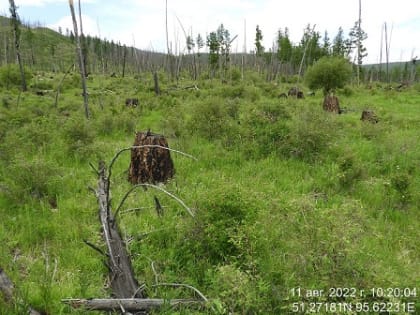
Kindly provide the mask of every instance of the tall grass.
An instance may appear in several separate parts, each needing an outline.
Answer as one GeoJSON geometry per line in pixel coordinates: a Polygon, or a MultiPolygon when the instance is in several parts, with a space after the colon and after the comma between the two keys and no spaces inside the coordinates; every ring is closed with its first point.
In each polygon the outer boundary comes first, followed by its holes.
{"type": "MultiPolygon", "coordinates": [[[[291,288],[326,289],[333,287],[355,287],[361,290],[376,287],[419,287],[418,210],[420,206],[420,150],[418,146],[419,96],[415,89],[397,93],[348,88],[339,96],[348,111],[340,116],[323,112],[321,96],[306,100],[279,99],[275,96],[287,89],[288,84],[279,82],[278,87],[259,80],[259,76],[249,76],[249,81],[235,81],[231,86],[208,80],[198,82],[200,90],[171,90],[160,96],[154,96],[152,76],[133,79],[95,77],[88,82],[97,94],[93,101],[91,121],[84,120],[76,79],[70,76],[62,91],[58,108],[53,108],[53,98],[26,93],[17,105],[17,92],[1,90],[0,126],[0,266],[7,270],[18,287],[19,303],[11,307],[0,301],[1,313],[20,314],[28,303],[52,314],[72,314],[81,313],[62,306],[60,299],[70,297],[106,297],[111,293],[104,285],[107,271],[99,254],[83,244],[83,239],[102,247],[95,197],[87,187],[96,187],[96,175],[88,163],[96,165],[99,159],[109,162],[119,149],[130,146],[134,140],[134,131],[147,129],[167,135],[170,147],[193,154],[197,161],[173,154],[176,177],[165,185],[165,189],[178,196],[197,213],[195,219],[189,217],[178,203],[158,191],[140,190],[128,198],[117,220],[130,252],[137,278],[146,284],[146,293],[152,297],[190,297],[192,292],[152,287],[157,282],[181,282],[196,286],[212,301],[213,308],[222,314],[281,314],[290,312],[291,302],[301,302],[290,295],[291,288]],[[380,121],[374,125],[360,121],[361,110],[370,108],[378,114],[380,121]],[[140,107],[133,109],[124,107],[125,97],[139,97],[140,107]],[[164,216],[159,218],[154,207],[154,196],[158,197],[164,209],[164,216]],[[99,95],[104,89],[110,97],[99,100],[99,95]]],[[[128,151],[115,163],[111,182],[112,206],[116,206],[130,186],[126,179],[130,156],[128,151]]],[[[211,311],[181,309],[179,314],[205,314],[211,311]]],[[[162,89],[169,84],[162,76],[162,89]]],[[[164,314],[173,314],[174,310],[163,310],[164,314]]]]}

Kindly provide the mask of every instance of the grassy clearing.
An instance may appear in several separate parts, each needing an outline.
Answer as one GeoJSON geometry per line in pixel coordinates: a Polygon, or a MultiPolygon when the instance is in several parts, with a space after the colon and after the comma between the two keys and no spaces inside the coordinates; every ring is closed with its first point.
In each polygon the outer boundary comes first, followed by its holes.
{"type": "MultiPolygon", "coordinates": [[[[153,94],[151,77],[105,78],[95,74],[90,81],[92,120],[84,121],[77,75],[66,80],[57,108],[53,107],[55,95],[38,96],[31,92],[21,95],[13,89],[1,90],[0,123],[0,253],[0,266],[7,270],[19,289],[23,301],[11,308],[0,299],[0,314],[21,314],[26,302],[51,314],[80,314],[60,304],[60,299],[70,297],[100,297],[109,295],[104,285],[106,270],[97,254],[83,243],[84,239],[101,246],[96,200],[88,188],[96,185],[96,176],[88,164],[103,159],[109,162],[118,150],[132,145],[135,130],[150,130],[167,135],[171,148],[192,154],[198,161],[173,153],[177,176],[164,187],[179,197],[198,214],[193,220],[174,199],[153,190],[139,190],[129,197],[120,214],[120,225],[132,256],[137,278],[147,283],[147,294],[152,297],[189,297],[191,292],[166,288],[152,288],[155,282],[181,282],[194,285],[213,301],[213,307],[223,314],[276,314],[290,312],[291,303],[302,301],[290,295],[291,288],[324,289],[335,287],[354,287],[361,291],[376,287],[419,287],[419,266],[420,152],[418,141],[420,114],[420,92],[414,88],[402,92],[345,88],[339,95],[342,106],[349,109],[344,115],[336,116],[323,112],[321,95],[303,100],[279,99],[275,96],[289,88],[286,84],[277,86],[256,80],[226,84],[208,80],[198,82],[199,90],[174,90],[162,79],[162,88],[169,92],[157,97],[153,94]],[[360,122],[361,111],[368,108],[374,110],[381,121],[374,125],[360,122]],[[153,198],[156,194],[164,207],[165,215],[161,219],[155,214],[153,198]],[[140,106],[133,109],[124,106],[127,97],[139,97],[140,106]]],[[[125,153],[115,165],[111,187],[114,209],[128,189],[127,174],[130,153],[125,153]]],[[[174,310],[163,310],[161,314],[174,314],[174,310]]],[[[191,314],[191,310],[181,310],[179,314],[191,314]]],[[[398,301],[413,301],[413,298],[399,298],[398,301]]],[[[320,301],[332,300],[325,296],[320,301]]]]}

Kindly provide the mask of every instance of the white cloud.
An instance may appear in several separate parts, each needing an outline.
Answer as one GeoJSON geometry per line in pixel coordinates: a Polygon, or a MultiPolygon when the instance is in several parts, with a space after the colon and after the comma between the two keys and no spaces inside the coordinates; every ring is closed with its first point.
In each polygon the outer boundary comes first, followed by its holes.
{"type": "MultiPolygon", "coordinates": [[[[302,37],[304,28],[309,24],[316,25],[315,29],[323,36],[326,29],[332,42],[340,26],[343,28],[346,36],[358,17],[358,0],[295,0],[286,2],[277,0],[168,0],[168,20],[169,38],[172,44],[184,47],[185,40],[180,22],[188,33],[192,32],[194,37],[199,33],[205,38],[208,33],[215,30],[222,22],[232,36],[239,35],[233,45],[234,50],[242,51],[245,37],[244,30],[244,22],[246,21],[246,43],[248,51],[254,48],[255,28],[258,24],[263,32],[265,48],[271,47],[279,28],[288,27],[292,41],[298,43],[302,37]]],[[[166,51],[165,16],[165,0],[82,0],[83,24],[85,33],[99,36],[99,30],[102,38],[112,39],[128,45],[135,43],[138,48],[146,49],[152,47],[158,51],[166,51]]],[[[369,55],[364,62],[377,62],[379,54],[382,25],[387,21],[389,26],[393,25],[393,33],[391,45],[391,55],[393,60],[410,59],[414,47],[419,46],[420,30],[420,0],[400,0],[396,2],[380,0],[362,0],[362,28],[368,33],[368,38],[365,42],[369,55]]],[[[72,24],[69,16],[64,18],[57,17],[54,22],[54,11],[50,7],[56,8],[65,6],[68,13],[68,0],[16,0],[17,5],[27,7],[42,6],[50,25],[56,29],[59,27],[72,29],[72,24]]],[[[2,1],[0,8],[8,9],[6,1],[2,1]]],[[[22,18],[33,20],[35,18],[30,16],[22,18]]]]}
{"type": "MultiPolygon", "coordinates": [[[[68,0],[15,0],[15,4],[18,6],[28,6],[39,7],[46,6],[52,4],[56,5],[62,3],[64,3],[68,5],[68,0]]],[[[82,2],[81,0],[81,5],[88,3],[94,3],[97,1],[95,0],[83,0],[82,2]]],[[[78,0],[74,1],[74,5],[77,6],[78,0]]]]}
{"type": "MultiPolygon", "coordinates": [[[[83,14],[82,15],[82,22],[83,30],[84,34],[90,34],[88,35],[98,36],[99,33],[98,30],[97,24],[94,19],[87,15],[83,14]]],[[[68,29],[69,31],[73,31],[73,24],[72,19],[70,15],[69,15],[59,19],[56,23],[51,24],[46,27],[48,27],[57,31],[58,31],[59,27],[61,27],[63,31],[64,30],[68,29]]],[[[78,33],[80,34],[80,28],[79,28],[78,33]]],[[[79,27],[79,23],[78,21],[78,27],[79,27]]]]}

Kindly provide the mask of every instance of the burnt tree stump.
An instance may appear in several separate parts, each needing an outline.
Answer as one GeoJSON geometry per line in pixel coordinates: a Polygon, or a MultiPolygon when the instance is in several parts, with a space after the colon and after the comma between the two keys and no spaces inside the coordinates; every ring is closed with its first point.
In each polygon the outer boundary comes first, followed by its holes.
{"type": "Polygon", "coordinates": [[[301,91],[296,87],[291,87],[293,88],[289,89],[288,94],[289,97],[294,97],[299,99],[303,99],[304,97],[304,95],[302,91],[301,91]]]}
{"type": "Polygon", "coordinates": [[[125,105],[128,107],[136,107],[139,105],[139,101],[138,98],[127,98],[125,101],[125,105]]]}
{"type": "Polygon", "coordinates": [[[131,149],[131,160],[128,179],[132,184],[151,183],[153,184],[165,182],[174,176],[175,172],[174,165],[170,155],[170,153],[167,141],[163,135],[155,134],[148,131],[146,132],[137,132],[133,146],[136,147],[131,149]]]}
{"type": "Polygon", "coordinates": [[[374,112],[370,110],[363,110],[361,118],[362,121],[366,121],[372,123],[378,123],[379,119],[378,118],[374,112]]]}
{"type": "Polygon", "coordinates": [[[333,95],[328,95],[324,98],[323,109],[326,111],[335,113],[340,114],[341,112],[339,105],[339,101],[337,97],[333,95]]]}

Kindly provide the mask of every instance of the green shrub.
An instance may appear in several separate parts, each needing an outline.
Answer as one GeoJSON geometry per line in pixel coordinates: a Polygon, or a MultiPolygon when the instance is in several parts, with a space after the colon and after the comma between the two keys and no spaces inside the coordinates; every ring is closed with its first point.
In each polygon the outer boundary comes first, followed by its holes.
{"type": "Polygon", "coordinates": [[[94,154],[97,149],[94,145],[94,141],[96,136],[94,129],[91,123],[81,117],[78,119],[73,119],[68,121],[63,130],[65,142],[67,147],[67,152],[70,156],[82,159],[85,159],[94,154]]]}
{"type": "Polygon", "coordinates": [[[81,88],[81,79],[80,74],[74,73],[67,75],[65,79],[62,83],[61,87],[61,91],[62,91],[74,88],[81,88]]]}
{"type": "Polygon", "coordinates": [[[229,72],[230,80],[234,83],[240,82],[241,78],[242,78],[242,74],[240,69],[236,67],[235,68],[231,68],[229,72]]]}
{"type": "Polygon", "coordinates": [[[39,158],[31,160],[23,156],[15,158],[13,162],[9,164],[10,172],[7,180],[12,199],[17,200],[23,200],[21,195],[36,198],[53,197],[59,193],[62,171],[55,163],[39,158]]]}
{"type": "Polygon", "coordinates": [[[232,107],[228,107],[223,99],[216,97],[211,99],[204,101],[195,104],[192,110],[190,119],[187,123],[187,127],[190,133],[194,134],[209,140],[222,138],[227,136],[231,136],[233,128],[237,125],[237,122],[232,119],[231,115],[235,115],[235,109],[232,107]],[[229,116],[229,111],[231,112],[229,116]]]}
{"type": "Polygon", "coordinates": [[[115,133],[134,134],[136,127],[136,119],[132,112],[126,111],[127,112],[122,112],[114,114],[115,113],[107,113],[102,115],[95,121],[96,129],[99,134],[106,135],[111,135],[115,133]]]}
{"type": "Polygon", "coordinates": [[[246,155],[256,158],[261,157],[265,157],[273,153],[279,154],[286,138],[289,133],[289,129],[286,123],[290,116],[287,112],[284,107],[278,104],[270,103],[266,103],[264,104],[252,109],[248,110],[241,121],[241,137],[244,141],[242,143],[242,149],[246,155]]]}
{"type": "Polygon", "coordinates": [[[319,109],[313,109],[305,108],[293,115],[291,122],[289,125],[289,132],[281,148],[280,148],[282,156],[296,158],[306,161],[314,161],[322,155],[328,148],[334,136],[337,136],[337,125],[332,116],[320,111],[319,109]]]}
{"type": "Polygon", "coordinates": [[[31,88],[41,90],[53,90],[54,88],[54,87],[53,83],[44,79],[45,80],[37,80],[37,81],[32,83],[31,86],[31,88]]]}
{"type": "Polygon", "coordinates": [[[255,210],[247,203],[246,196],[239,191],[225,187],[211,193],[218,198],[203,198],[203,202],[199,205],[200,209],[197,213],[197,218],[192,226],[186,227],[185,236],[178,240],[179,244],[176,245],[177,251],[177,255],[176,259],[180,265],[191,265],[191,262],[195,262],[201,265],[213,266],[228,262],[234,262],[241,266],[247,265],[246,258],[235,241],[243,226],[253,214],[255,210]]]}
{"type": "Polygon", "coordinates": [[[341,91],[344,96],[349,97],[353,95],[354,93],[353,89],[349,86],[347,85],[341,90],[343,91],[341,91]]]}
{"type": "Polygon", "coordinates": [[[212,276],[212,285],[214,286],[214,290],[218,292],[218,296],[222,303],[222,308],[223,314],[268,314],[270,310],[269,301],[269,294],[270,288],[269,284],[260,279],[254,277],[248,273],[242,271],[231,265],[224,265],[218,267],[216,271],[212,276]]]}
{"type": "Polygon", "coordinates": [[[391,176],[391,180],[390,182],[395,194],[400,206],[403,207],[407,205],[411,199],[410,190],[409,192],[411,177],[410,179],[410,175],[405,172],[399,172],[391,176]]]}
{"type": "Polygon", "coordinates": [[[359,163],[356,159],[353,154],[345,154],[344,156],[340,157],[338,162],[339,164],[339,184],[341,188],[348,189],[352,187],[357,180],[361,179],[363,173],[362,169],[359,165],[359,163]]]}
{"type": "Polygon", "coordinates": [[[324,94],[329,93],[335,89],[343,87],[345,83],[349,81],[352,73],[352,69],[350,64],[346,58],[340,57],[321,57],[315,64],[308,68],[305,74],[305,79],[310,89],[315,90],[321,88],[324,90],[324,94]]]}
{"type": "MultiPolygon", "coordinates": [[[[19,66],[16,64],[9,64],[4,66],[0,67],[0,86],[7,88],[7,89],[11,87],[20,87],[22,83],[22,80],[19,66]]],[[[25,80],[28,85],[33,76],[32,72],[26,68],[24,68],[24,72],[25,80]]]]}

